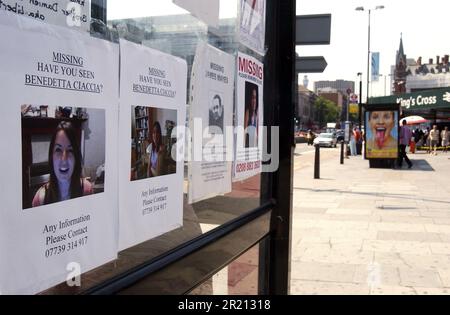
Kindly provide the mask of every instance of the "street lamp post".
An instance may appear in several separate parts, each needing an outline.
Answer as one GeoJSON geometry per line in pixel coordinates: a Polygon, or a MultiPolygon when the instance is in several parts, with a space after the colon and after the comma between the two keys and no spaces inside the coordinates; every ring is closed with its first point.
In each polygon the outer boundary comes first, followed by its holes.
{"type": "MultiPolygon", "coordinates": [[[[369,9],[368,12],[368,46],[367,65],[367,86],[366,103],[368,103],[369,93],[369,82],[370,84],[369,77],[370,55],[370,24],[371,10],[373,9],[369,9]]],[[[385,9],[383,5],[378,5],[373,10],[385,9]]],[[[365,10],[364,7],[360,6],[355,9],[357,11],[363,11],[365,10]]]]}
{"type": "Polygon", "coordinates": [[[358,72],[357,75],[359,78],[359,96],[358,113],[358,118],[359,128],[361,131],[362,123],[362,72],[358,72]]]}

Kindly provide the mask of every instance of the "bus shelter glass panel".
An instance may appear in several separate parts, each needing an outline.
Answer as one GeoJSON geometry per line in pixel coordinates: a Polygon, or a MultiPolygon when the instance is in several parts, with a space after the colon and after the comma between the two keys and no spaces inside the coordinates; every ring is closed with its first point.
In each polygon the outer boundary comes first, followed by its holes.
{"type": "MultiPolygon", "coordinates": [[[[176,4],[184,1],[160,0],[155,6],[155,1],[92,1],[90,36],[120,44],[125,42],[141,47],[151,49],[166,56],[173,56],[185,62],[187,68],[185,101],[186,111],[184,126],[190,127],[193,99],[197,91],[193,85],[195,76],[206,75],[217,75],[217,80],[226,80],[219,75],[225,71],[212,62],[205,64],[207,59],[196,58],[200,45],[207,46],[209,50],[227,54],[233,62],[233,75],[225,79],[234,82],[237,77],[238,52],[264,65],[264,57],[241,43],[238,37],[240,4],[238,0],[220,0],[220,8],[215,7],[219,1],[210,1],[211,14],[205,14],[198,6],[188,8],[191,12],[176,4]],[[196,68],[215,70],[208,73],[193,73],[196,68]]],[[[233,182],[233,163],[227,175],[231,177],[229,191],[195,199],[190,198],[190,187],[193,183],[193,176],[199,175],[193,172],[188,158],[189,140],[186,136],[185,157],[182,167],[182,209],[169,209],[175,211],[182,211],[182,224],[155,237],[143,240],[120,250],[117,259],[81,275],[81,286],[70,287],[63,283],[40,293],[43,294],[64,294],[81,293],[129,270],[153,259],[260,206],[261,202],[261,176],[258,171],[233,182]]],[[[171,134],[179,117],[168,109],[160,108],[158,104],[136,104],[130,106],[131,145],[127,152],[131,156],[129,170],[129,183],[138,182],[156,175],[169,176],[177,171],[178,166],[167,154],[164,170],[157,173],[152,154],[152,145],[157,137],[153,133],[159,133],[161,146],[168,151],[177,140],[171,134]],[[159,128],[154,127],[158,120],[159,128]]],[[[228,293],[256,294],[257,246],[228,267],[228,289],[228,293]],[[247,288],[236,288],[243,269],[251,285],[247,288]]],[[[223,116],[225,109],[214,109],[214,105],[223,106],[218,100],[224,97],[223,92],[214,90],[203,94],[210,99],[205,105],[205,119],[209,124],[227,128],[223,116]]],[[[237,90],[236,83],[233,83],[228,112],[232,115],[228,123],[232,128],[246,120],[251,124],[255,121],[247,117],[238,119],[236,96],[237,90]]],[[[249,103],[248,108],[252,109],[251,98],[257,97],[259,103],[263,104],[263,90],[261,86],[255,94],[251,88],[258,84],[247,84],[241,93],[249,103]]],[[[159,68],[146,68],[143,61],[143,74],[147,74],[154,79],[159,77],[163,86],[170,90],[164,80],[164,72],[158,72],[159,68]]],[[[244,129],[241,141],[244,148],[255,146],[255,133],[248,135],[244,129]]],[[[142,86],[132,87],[144,93],[167,93],[146,88],[144,82],[151,79],[143,77],[138,79],[142,86]]],[[[116,71],[118,65],[111,65],[111,71],[116,71]]],[[[231,147],[231,156],[234,161],[234,146],[231,147]]],[[[204,187],[208,188],[208,180],[203,180],[204,187]]],[[[258,130],[258,135],[262,140],[262,130],[258,130]]],[[[122,80],[125,75],[121,72],[122,80]]]]}

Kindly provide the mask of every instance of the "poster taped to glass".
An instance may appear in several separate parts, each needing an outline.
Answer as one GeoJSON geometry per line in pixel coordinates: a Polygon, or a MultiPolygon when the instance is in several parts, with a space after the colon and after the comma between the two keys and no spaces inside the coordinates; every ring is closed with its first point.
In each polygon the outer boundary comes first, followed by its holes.
{"type": "Polygon", "coordinates": [[[233,151],[233,102],[235,63],[235,57],[211,46],[204,42],[200,42],[197,47],[192,73],[191,88],[190,121],[189,121],[192,138],[192,157],[189,162],[189,203],[196,202],[222,194],[230,193],[232,189],[231,182],[233,151]]]}
{"type": "Polygon", "coordinates": [[[236,115],[237,121],[236,146],[234,168],[234,174],[233,181],[240,181],[251,177],[260,173],[262,169],[261,165],[263,142],[262,130],[263,124],[263,89],[264,73],[263,64],[254,58],[245,54],[239,53],[237,63],[237,86],[236,93],[237,111],[236,115]]]}
{"type": "Polygon", "coordinates": [[[28,17],[38,21],[70,28],[76,30],[87,32],[90,30],[90,22],[91,0],[60,0],[46,3],[46,2],[34,0],[27,1],[17,0],[2,0],[0,3],[0,11],[5,11],[28,17]]]}
{"type": "Polygon", "coordinates": [[[0,214],[0,291],[5,294],[35,294],[66,281],[68,262],[76,262],[84,273],[117,258],[118,213],[117,200],[117,172],[118,96],[117,89],[119,82],[118,71],[111,71],[111,65],[119,64],[119,49],[118,45],[92,37],[85,33],[38,21],[22,16],[0,11],[0,31],[8,45],[4,45],[0,51],[0,59],[7,61],[0,68],[0,81],[2,85],[2,105],[0,109],[0,141],[2,148],[0,158],[4,163],[0,167],[0,196],[2,203],[0,214]]]}
{"type": "Polygon", "coordinates": [[[241,0],[240,3],[239,20],[239,38],[241,43],[261,55],[265,55],[265,22],[266,0],[241,0]]]}
{"type": "Polygon", "coordinates": [[[182,128],[176,126],[185,126],[186,116],[187,68],[186,61],[171,55],[121,39],[120,44],[121,60],[119,134],[119,222],[119,249],[122,250],[146,241],[182,226],[183,221],[184,132],[182,128]]]}

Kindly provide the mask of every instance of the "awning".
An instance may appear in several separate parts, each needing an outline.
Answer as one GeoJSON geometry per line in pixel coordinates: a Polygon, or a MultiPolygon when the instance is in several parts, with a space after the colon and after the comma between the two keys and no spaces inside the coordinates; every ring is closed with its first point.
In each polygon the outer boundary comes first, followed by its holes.
{"type": "Polygon", "coordinates": [[[429,122],[430,121],[420,116],[414,115],[412,116],[408,116],[400,120],[400,125],[402,125],[404,120],[405,122],[406,120],[406,124],[409,125],[413,125],[425,123],[429,122]]]}

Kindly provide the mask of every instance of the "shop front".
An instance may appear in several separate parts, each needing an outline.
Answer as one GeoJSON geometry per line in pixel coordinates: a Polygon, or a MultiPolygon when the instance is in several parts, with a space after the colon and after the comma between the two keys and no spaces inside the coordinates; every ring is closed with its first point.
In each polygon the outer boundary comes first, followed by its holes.
{"type": "Polygon", "coordinates": [[[417,92],[396,95],[384,97],[374,97],[369,99],[369,104],[390,104],[388,103],[400,104],[401,108],[401,117],[414,116],[419,116],[428,121],[429,126],[436,124],[440,130],[446,126],[450,126],[450,88],[443,88],[441,89],[434,89],[417,92]]]}

